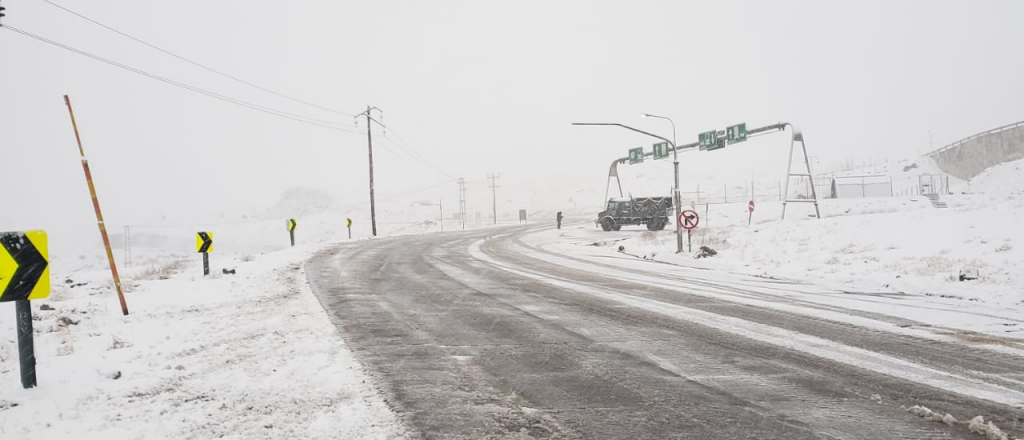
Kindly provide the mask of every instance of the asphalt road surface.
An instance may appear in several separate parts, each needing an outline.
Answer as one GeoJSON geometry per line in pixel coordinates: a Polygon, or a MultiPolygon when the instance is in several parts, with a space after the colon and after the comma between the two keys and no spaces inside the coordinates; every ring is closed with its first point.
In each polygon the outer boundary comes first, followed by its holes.
{"type": "MultiPolygon", "coordinates": [[[[423,438],[724,439],[982,439],[963,422],[981,414],[1011,434],[1024,435],[1024,357],[895,333],[706,295],[710,290],[759,301],[786,301],[786,283],[728,277],[679,275],[650,263],[649,274],[661,282],[631,280],[618,260],[584,260],[526,243],[523,238],[538,228],[523,226],[352,242],[323,253],[306,264],[307,276],[326,311],[388,401],[412,431],[423,438]],[[952,414],[962,421],[951,426],[919,418],[904,409],[916,404],[952,414]]],[[[850,315],[883,321],[890,318],[849,310],[850,315]]]]}

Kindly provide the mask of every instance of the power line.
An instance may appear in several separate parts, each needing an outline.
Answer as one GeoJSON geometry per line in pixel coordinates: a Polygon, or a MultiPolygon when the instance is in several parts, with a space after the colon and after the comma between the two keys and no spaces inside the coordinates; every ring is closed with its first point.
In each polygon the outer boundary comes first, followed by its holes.
{"type": "Polygon", "coordinates": [[[155,74],[102,57],[5,24],[0,27],[25,36],[109,65],[181,88],[215,99],[295,121],[348,133],[359,134],[359,132],[343,128],[340,124],[330,121],[313,118],[267,107],[193,86],[155,74]]]}
{"type": "Polygon", "coordinates": [[[443,170],[428,160],[423,157],[403,139],[399,132],[392,127],[389,126],[389,128],[395,136],[395,140],[385,136],[391,142],[404,148],[415,158],[444,176],[454,179],[457,178],[443,170]]]}
{"type": "Polygon", "coordinates": [[[409,162],[414,165],[425,165],[443,176],[452,179],[456,178],[425,159],[410,148],[396,142],[391,138],[387,136],[383,137],[395,146],[401,148],[409,154],[417,163],[409,162]]]}
{"type": "Polygon", "coordinates": [[[210,72],[273,95],[298,103],[311,107],[347,116],[353,116],[352,114],[315,104],[278,92],[239,78],[200,63],[150,43],[95,20],[77,12],[48,0],[39,0],[41,1],[98,26],[170,56],[210,72]]]}

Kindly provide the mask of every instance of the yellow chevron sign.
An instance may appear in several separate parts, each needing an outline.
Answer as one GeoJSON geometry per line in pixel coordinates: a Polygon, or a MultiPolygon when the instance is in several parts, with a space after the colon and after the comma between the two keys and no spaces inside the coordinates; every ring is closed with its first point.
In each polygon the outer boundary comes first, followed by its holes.
{"type": "Polygon", "coordinates": [[[198,253],[211,253],[213,250],[213,237],[212,232],[198,232],[196,238],[196,247],[198,253]]]}
{"type": "Polygon", "coordinates": [[[346,221],[346,225],[347,227],[351,227],[353,223],[353,220],[351,218],[347,218],[346,221]]]}
{"type": "Polygon", "coordinates": [[[297,223],[296,219],[290,219],[286,221],[287,225],[288,231],[295,231],[297,227],[297,223]]]}
{"type": "Polygon", "coordinates": [[[50,278],[48,258],[48,247],[47,236],[44,231],[36,230],[24,232],[10,232],[0,233],[0,302],[23,300],[33,300],[46,298],[50,293],[50,278]]]}

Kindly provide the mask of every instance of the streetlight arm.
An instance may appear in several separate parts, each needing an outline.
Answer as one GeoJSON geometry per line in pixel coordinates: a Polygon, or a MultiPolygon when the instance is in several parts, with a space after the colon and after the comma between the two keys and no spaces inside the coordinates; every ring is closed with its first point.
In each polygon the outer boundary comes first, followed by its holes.
{"type": "Polygon", "coordinates": [[[647,117],[661,119],[669,121],[672,127],[673,135],[673,143],[675,143],[677,138],[676,137],[676,128],[673,120],[669,117],[652,114],[647,113],[643,113],[642,116],[647,117]]]}
{"type": "Polygon", "coordinates": [[[615,123],[572,123],[572,125],[581,126],[616,126],[639,133],[668,142],[672,147],[675,151],[675,143],[671,140],[661,136],[654,134],[638,129],[623,124],[615,123]]]}

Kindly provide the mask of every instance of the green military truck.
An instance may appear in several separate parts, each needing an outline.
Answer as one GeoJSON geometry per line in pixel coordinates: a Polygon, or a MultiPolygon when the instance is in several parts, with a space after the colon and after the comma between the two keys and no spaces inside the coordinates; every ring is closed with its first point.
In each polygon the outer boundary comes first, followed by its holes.
{"type": "Polygon", "coordinates": [[[632,197],[628,198],[615,198],[609,199],[605,210],[599,213],[595,223],[605,231],[619,231],[623,225],[646,225],[647,229],[653,231],[663,230],[669,223],[673,208],[671,197],[632,197]]]}

